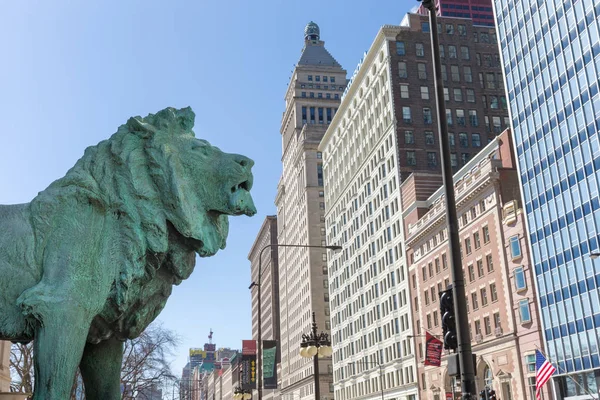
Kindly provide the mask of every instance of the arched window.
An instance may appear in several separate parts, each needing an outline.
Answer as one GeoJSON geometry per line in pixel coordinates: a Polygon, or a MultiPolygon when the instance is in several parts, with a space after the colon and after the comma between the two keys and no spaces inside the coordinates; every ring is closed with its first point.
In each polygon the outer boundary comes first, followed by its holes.
{"type": "Polygon", "coordinates": [[[491,369],[486,364],[486,368],[485,366],[483,376],[484,378],[484,385],[487,387],[492,388],[493,380],[493,375],[491,369]]]}

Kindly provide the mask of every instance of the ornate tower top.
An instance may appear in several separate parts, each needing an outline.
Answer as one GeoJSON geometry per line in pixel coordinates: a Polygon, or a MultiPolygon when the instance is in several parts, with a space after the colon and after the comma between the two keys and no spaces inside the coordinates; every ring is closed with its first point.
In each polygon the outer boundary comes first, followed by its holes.
{"type": "Polygon", "coordinates": [[[306,25],[306,26],[304,30],[305,40],[312,40],[310,41],[317,40],[317,42],[320,38],[320,29],[318,25],[312,21],[306,25]]]}

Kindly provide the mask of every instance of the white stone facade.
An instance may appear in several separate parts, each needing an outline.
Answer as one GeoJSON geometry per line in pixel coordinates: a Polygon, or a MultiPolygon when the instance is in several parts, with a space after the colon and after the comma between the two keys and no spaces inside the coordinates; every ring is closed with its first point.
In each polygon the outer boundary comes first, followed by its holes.
{"type": "Polygon", "coordinates": [[[384,26],[379,32],[371,48],[362,61],[319,148],[323,153],[325,183],[326,223],[327,243],[343,243],[343,252],[332,255],[328,262],[333,348],[335,400],[362,399],[382,399],[382,394],[386,399],[409,400],[415,399],[418,392],[415,357],[409,336],[413,333],[407,270],[403,252],[403,228],[399,184],[401,180],[396,152],[397,144],[389,60],[389,41],[395,41],[400,27],[384,26]]]}

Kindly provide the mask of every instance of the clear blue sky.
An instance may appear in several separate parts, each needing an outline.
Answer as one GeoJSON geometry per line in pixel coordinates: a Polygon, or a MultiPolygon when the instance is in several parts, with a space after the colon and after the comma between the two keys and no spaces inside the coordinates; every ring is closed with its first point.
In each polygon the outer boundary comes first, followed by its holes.
{"type": "Polygon", "coordinates": [[[149,0],[47,1],[2,1],[0,13],[0,112],[2,145],[0,149],[0,204],[28,202],[51,182],[63,175],[83,153],[84,148],[108,137],[132,115],[145,115],[169,106],[178,107],[191,106],[196,113],[196,135],[229,152],[241,153],[255,159],[253,196],[259,212],[254,218],[242,217],[231,218],[227,248],[210,259],[200,259],[191,278],[175,289],[159,319],[182,337],[182,343],[172,365],[178,375],[186,361],[188,347],[202,347],[211,327],[218,346],[241,348],[241,340],[251,337],[248,252],[265,215],[275,214],[274,199],[281,170],[280,122],[284,106],[283,98],[294,64],[298,61],[303,44],[303,28],[311,19],[318,24],[327,48],[350,75],[382,24],[398,24],[405,13],[419,3],[413,0],[358,1],[350,0],[304,2],[287,0],[241,1],[153,1],[149,0]]]}

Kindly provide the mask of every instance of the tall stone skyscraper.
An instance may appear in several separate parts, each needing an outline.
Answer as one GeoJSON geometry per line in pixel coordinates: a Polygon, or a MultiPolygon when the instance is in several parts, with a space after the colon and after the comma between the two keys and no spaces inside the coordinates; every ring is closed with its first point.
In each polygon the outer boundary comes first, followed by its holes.
{"type": "Polygon", "coordinates": [[[523,284],[536,285],[543,322],[546,356],[558,370],[552,378],[556,395],[560,399],[596,397],[600,386],[600,262],[591,256],[599,252],[600,226],[600,26],[600,0],[529,1],[521,0],[494,0],[506,84],[524,203],[533,262],[525,267],[534,271],[536,281],[523,284]]]}
{"type": "MultiPolygon", "coordinates": [[[[279,183],[275,203],[277,207],[278,242],[282,244],[325,245],[325,210],[321,153],[317,151],[317,147],[338,108],[341,96],[346,85],[346,72],[325,48],[317,25],[312,22],[305,27],[304,46],[301,56],[294,70],[285,97],[286,106],[281,123],[283,172],[279,183]]],[[[280,328],[281,348],[281,395],[291,394],[289,398],[307,397],[314,393],[314,380],[313,361],[301,358],[299,353],[302,334],[310,332],[312,312],[316,313],[318,329],[329,332],[330,328],[327,268],[327,250],[286,247],[279,247],[280,328]]],[[[322,400],[333,400],[331,358],[325,358],[320,361],[320,387],[322,400]]]]}

